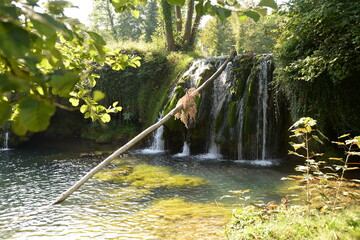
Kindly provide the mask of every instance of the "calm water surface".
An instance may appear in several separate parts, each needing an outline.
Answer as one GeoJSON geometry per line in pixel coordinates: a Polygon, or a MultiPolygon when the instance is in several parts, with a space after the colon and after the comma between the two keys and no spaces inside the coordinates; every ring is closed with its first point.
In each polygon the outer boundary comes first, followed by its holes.
{"type": "Polygon", "coordinates": [[[251,200],[261,200],[265,201],[278,200],[286,194],[284,183],[279,180],[293,171],[291,167],[286,170],[280,160],[254,161],[228,161],[217,159],[204,159],[196,157],[184,157],[180,158],[165,154],[156,155],[130,154],[130,158],[137,163],[144,163],[156,166],[168,166],[175,173],[201,177],[209,180],[212,184],[194,189],[165,189],[154,191],[150,194],[140,197],[118,198],[119,195],[131,195],[127,188],[120,185],[102,182],[92,179],[82,187],[66,201],[60,204],[49,208],[34,215],[23,218],[20,222],[8,226],[17,216],[25,216],[42,206],[46,205],[55,199],[88,171],[98,164],[103,159],[98,157],[80,157],[80,153],[94,151],[94,147],[87,144],[68,143],[62,144],[33,146],[19,150],[0,151],[0,230],[0,238],[5,239],[156,239],[148,232],[138,226],[138,220],[130,217],[152,205],[154,199],[179,197],[192,202],[208,203],[221,202],[229,204],[235,204],[226,200],[220,200],[221,196],[228,194],[228,190],[250,189],[251,200]]]}

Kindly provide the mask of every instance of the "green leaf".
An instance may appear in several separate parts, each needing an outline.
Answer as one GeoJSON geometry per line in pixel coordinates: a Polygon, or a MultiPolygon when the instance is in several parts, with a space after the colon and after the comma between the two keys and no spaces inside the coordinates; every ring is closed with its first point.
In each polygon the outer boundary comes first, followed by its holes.
{"type": "Polygon", "coordinates": [[[29,130],[33,132],[37,132],[45,130],[49,126],[51,117],[55,112],[55,107],[49,101],[45,100],[39,100],[31,97],[23,98],[19,104],[19,112],[18,119],[19,129],[24,129],[29,130]]]}
{"type": "Polygon", "coordinates": [[[299,149],[300,148],[305,147],[305,142],[304,142],[300,144],[291,144],[295,151],[299,149]]]}
{"type": "Polygon", "coordinates": [[[79,104],[79,99],[77,98],[70,98],[69,101],[72,105],[72,106],[77,107],[79,104]]]}
{"type": "Polygon", "coordinates": [[[260,14],[254,11],[246,11],[244,12],[243,13],[243,14],[251,18],[256,22],[258,22],[260,18],[260,14]]]}
{"type": "Polygon", "coordinates": [[[276,2],[274,1],[276,0],[261,0],[259,4],[258,5],[258,6],[269,7],[275,9],[279,8],[278,7],[276,2]]]}
{"type": "Polygon", "coordinates": [[[324,145],[324,142],[316,135],[312,135],[312,136],[314,139],[315,140],[321,144],[324,145]]]}
{"type": "Polygon", "coordinates": [[[73,34],[64,24],[59,22],[49,15],[48,14],[38,13],[28,8],[24,10],[24,11],[34,25],[34,28],[38,30],[38,32],[46,36],[51,36],[56,32],[58,32],[62,34],[67,40],[72,40],[73,36],[73,34]]]}
{"type": "Polygon", "coordinates": [[[253,10],[257,12],[262,16],[266,16],[267,14],[267,8],[256,8],[253,10]]]}
{"type": "Polygon", "coordinates": [[[98,101],[102,100],[105,96],[106,95],[102,92],[98,90],[95,90],[93,93],[93,99],[94,101],[98,101]]]}
{"type": "Polygon", "coordinates": [[[51,87],[53,88],[52,91],[53,94],[58,95],[61,97],[67,97],[74,88],[75,85],[80,79],[79,75],[73,72],[58,72],[51,76],[51,77],[49,82],[51,87]]]}
{"type": "Polygon", "coordinates": [[[132,9],[134,10],[131,10],[131,13],[134,18],[138,19],[140,16],[140,11],[136,9],[132,9]]]}
{"type": "Polygon", "coordinates": [[[110,122],[111,118],[109,114],[106,113],[101,115],[100,116],[101,121],[105,123],[110,122]]]}
{"type": "Polygon", "coordinates": [[[239,17],[240,21],[245,22],[247,18],[247,16],[243,14],[238,14],[238,19],[239,17]]]}
{"type": "Polygon", "coordinates": [[[337,138],[341,139],[339,138],[344,138],[350,136],[350,133],[346,134],[344,134],[337,138]]]}
{"type": "Polygon", "coordinates": [[[80,107],[80,112],[84,114],[88,109],[88,105],[85,105],[85,104],[80,107]]]}
{"type": "Polygon", "coordinates": [[[106,46],[106,43],[103,38],[103,37],[96,33],[91,31],[87,31],[88,35],[97,43],[104,46],[105,44],[106,46]]]}
{"type": "Polygon", "coordinates": [[[22,136],[26,134],[27,130],[25,127],[26,126],[21,125],[19,122],[18,118],[16,118],[13,123],[12,126],[13,131],[18,135],[22,136]]]}
{"type": "Polygon", "coordinates": [[[220,20],[223,21],[227,19],[231,14],[231,11],[227,9],[223,8],[216,7],[216,9],[215,7],[216,13],[220,20]]]}
{"type": "Polygon", "coordinates": [[[68,7],[72,7],[74,5],[71,2],[67,1],[55,0],[57,1],[48,1],[46,5],[46,6],[51,14],[56,15],[62,14],[64,10],[64,8],[68,7]]]}
{"type": "Polygon", "coordinates": [[[0,125],[2,125],[5,121],[9,119],[12,113],[12,108],[10,104],[10,103],[4,101],[0,101],[0,125]]]}
{"type": "Polygon", "coordinates": [[[184,6],[183,5],[185,4],[185,0],[167,0],[168,3],[172,5],[184,6]]]}
{"type": "Polygon", "coordinates": [[[0,49],[3,53],[4,54],[10,58],[18,58],[22,59],[27,53],[29,49],[30,45],[30,37],[29,33],[22,28],[12,23],[8,22],[4,22],[0,21],[0,49]]]}

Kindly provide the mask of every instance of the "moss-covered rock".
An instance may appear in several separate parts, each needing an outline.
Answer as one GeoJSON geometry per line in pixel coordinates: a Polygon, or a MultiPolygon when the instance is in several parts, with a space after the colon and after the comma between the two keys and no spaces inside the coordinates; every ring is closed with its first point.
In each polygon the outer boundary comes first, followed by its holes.
{"type": "Polygon", "coordinates": [[[171,174],[169,167],[159,167],[153,166],[146,164],[134,165],[136,166],[125,165],[117,167],[118,168],[104,170],[94,175],[94,177],[100,180],[105,181],[109,181],[115,183],[127,183],[134,187],[152,189],[163,187],[175,188],[177,187],[181,188],[196,187],[209,183],[204,179],[196,177],[191,177],[179,174],[171,174]]]}
{"type": "Polygon", "coordinates": [[[169,198],[167,199],[158,199],[148,208],[132,217],[132,219],[141,219],[140,226],[148,231],[157,239],[213,239],[215,240],[222,239],[224,227],[228,219],[230,218],[231,210],[221,205],[188,202],[180,198],[169,198]]]}

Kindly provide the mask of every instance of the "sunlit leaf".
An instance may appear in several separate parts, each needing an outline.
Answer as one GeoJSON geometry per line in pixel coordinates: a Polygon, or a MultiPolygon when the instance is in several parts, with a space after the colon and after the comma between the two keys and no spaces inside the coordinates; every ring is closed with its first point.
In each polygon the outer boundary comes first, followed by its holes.
{"type": "Polygon", "coordinates": [[[300,148],[305,147],[305,142],[298,144],[292,144],[292,148],[293,147],[295,151],[299,149],[300,148]]]}
{"type": "Polygon", "coordinates": [[[27,130],[34,131],[32,132],[37,132],[45,130],[49,126],[51,117],[55,112],[55,107],[48,101],[44,100],[40,100],[29,97],[22,99],[19,105],[19,109],[18,122],[21,126],[27,130]]]}
{"type": "Polygon", "coordinates": [[[53,94],[58,95],[61,97],[67,97],[74,88],[75,85],[80,79],[79,75],[73,72],[58,72],[51,76],[50,82],[49,80],[50,85],[53,89],[52,90],[53,94]]]}
{"type": "Polygon", "coordinates": [[[240,20],[240,21],[245,22],[247,18],[247,16],[242,14],[239,14],[238,17],[240,20]]]}
{"type": "Polygon", "coordinates": [[[292,154],[300,157],[305,158],[305,156],[293,151],[288,150],[288,154],[292,154]]]}
{"type": "Polygon", "coordinates": [[[343,145],[345,145],[345,143],[341,142],[332,141],[332,143],[342,146],[343,145]]]}
{"type": "Polygon", "coordinates": [[[94,101],[98,101],[102,100],[105,96],[106,95],[102,92],[98,90],[95,90],[93,93],[93,99],[94,101]]]}
{"type": "Polygon", "coordinates": [[[106,43],[102,37],[103,36],[101,36],[95,32],[89,31],[87,31],[87,32],[92,39],[97,43],[101,45],[106,45],[106,43]]]}
{"type": "Polygon", "coordinates": [[[341,139],[339,138],[344,138],[350,136],[349,132],[348,134],[344,134],[337,138],[341,139]]]}
{"type": "Polygon", "coordinates": [[[106,113],[101,115],[100,116],[101,121],[105,123],[110,122],[111,118],[109,114],[106,113]]]}
{"type": "Polygon", "coordinates": [[[351,151],[347,152],[346,153],[346,154],[351,155],[355,155],[360,156],[360,152],[356,152],[351,151]]]}
{"type": "Polygon", "coordinates": [[[344,158],[340,158],[330,157],[329,160],[342,161],[343,159],[344,158]]]}
{"type": "Polygon", "coordinates": [[[80,112],[83,113],[87,112],[88,108],[88,105],[84,105],[86,104],[82,105],[80,108],[80,112]]]}
{"type": "Polygon", "coordinates": [[[77,107],[79,104],[79,99],[77,98],[70,98],[69,101],[72,105],[72,106],[77,107]]]}

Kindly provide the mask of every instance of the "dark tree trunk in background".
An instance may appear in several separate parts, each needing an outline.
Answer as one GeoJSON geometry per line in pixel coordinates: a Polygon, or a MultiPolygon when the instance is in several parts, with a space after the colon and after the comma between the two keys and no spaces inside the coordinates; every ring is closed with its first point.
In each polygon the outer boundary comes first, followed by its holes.
{"type": "Polygon", "coordinates": [[[174,51],[175,49],[175,43],[173,34],[172,19],[172,6],[165,0],[161,0],[161,4],[162,12],[164,20],[164,32],[166,44],[166,47],[167,51],[174,51]]]}
{"type": "Polygon", "coordinates": [[[176,30],[177,32],[181,32],[182,30],[182,21],[181,6],[177,6],[175,7],[176,15],[176,30]]]}
{"type": "Polygon", "coordinates": [[[186,46],[189,42],[191,34],[192,25],[194,10],[194,0],[189,0],[187,8],[187,15],[184,32],[183,39],[183,46],[186,46]]]}

